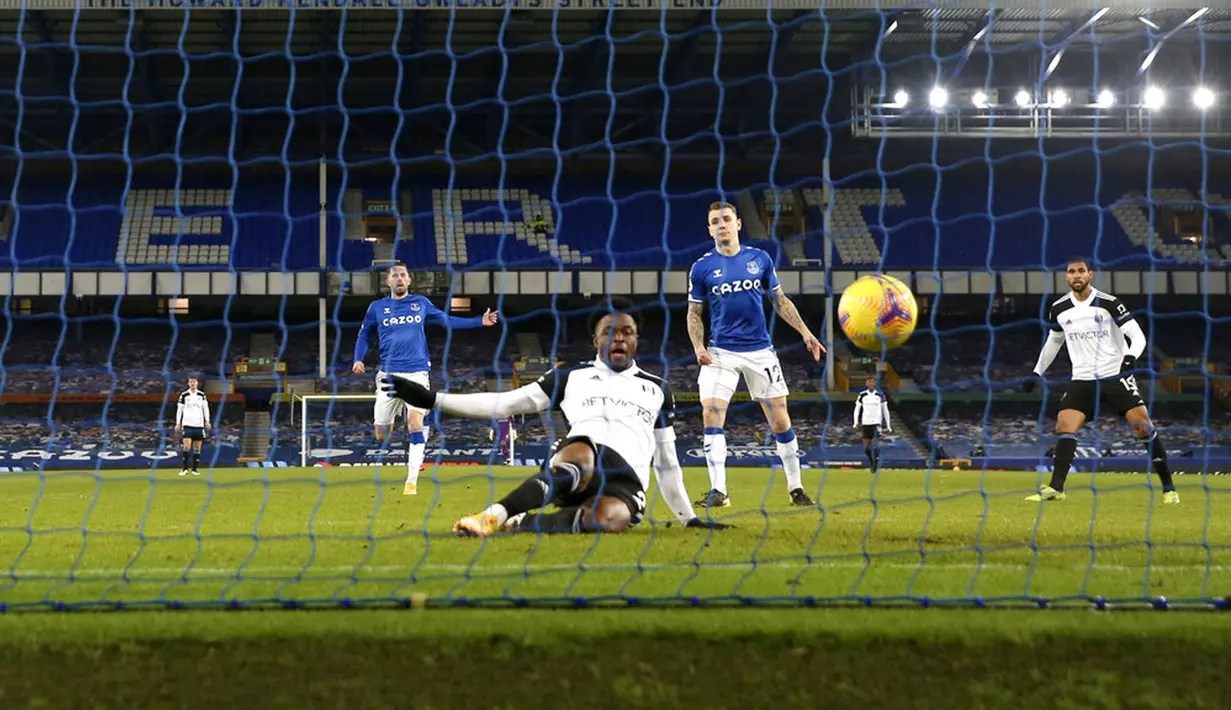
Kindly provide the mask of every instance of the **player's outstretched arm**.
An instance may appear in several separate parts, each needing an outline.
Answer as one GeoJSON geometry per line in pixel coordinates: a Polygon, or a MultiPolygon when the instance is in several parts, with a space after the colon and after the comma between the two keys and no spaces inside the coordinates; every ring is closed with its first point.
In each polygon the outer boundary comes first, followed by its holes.
{"type": "Polygon", "coordinates": [[[441,326],[452,329],[469,329],[492,326],[497,322],[499,316],[488,308],[482,316],[467,318],[460,317],[447,314],[429,303],[427,319],[441,326]]]}
{"type": "Polygon", "coordinates": [[[551,404],[551,398],[538,382],[510,391],[497,393],[488,392],[461,394],[435,392],[406,378],[395,375],[387,375],[382,378],[381,389],[408,403],[412,407],[424,409],[438,409],[450,415],[474,419],[497,419],[546,410],[551,404]]]}
{"type": "Polygon", "coordinates": [[[810,351],[816,361],[820,361],[820,355],[825,352],[825,348],[807,326],[794,303],[779,287],[775,292],[775,309],[779,317],[798,332],[804,340],[805,347],[810,351]]]}
{"type": "Polygon", "coordinates": [[[710,520],[703,520],[697,517],[685,487],[682,468],[679,463],[675,442],[675,434],[673,426],[655,430],[656,448],[653,464],[661,496],[678,520],[688,527],[699,527],[719,530],[730,528],[730,525],[710,520]]]}

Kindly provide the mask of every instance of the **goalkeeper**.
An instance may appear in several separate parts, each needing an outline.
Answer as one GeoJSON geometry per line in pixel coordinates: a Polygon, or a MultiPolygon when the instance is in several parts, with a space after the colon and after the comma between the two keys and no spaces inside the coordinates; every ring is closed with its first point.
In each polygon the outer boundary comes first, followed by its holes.
{"type": "Polygon", "coordinates": [[[687,495],[675,447],[674,398],[666,381],[639,368],[634,360],[638,345],[639,324],[626,307],[613,307],[612,311],[594,314],[589,328],[598,357],[571,367],[553,369],[534,383],[505,393],[439,394],[408,378],[395,375],[385,375],[383,389],[412,406],[473,419],[494,419],[543,411],[553,407],[560,409],[569,425],[568,435],[557,445],[546,471],[532,476],[496,504],[457,521],[452,530],[461,536],[488,536],[499,532],[528,531],[551,533],[620,532],[639,524],[645,511],[650,467],[655,469],[661,495],[678,520],[690,527],[725,529],[727,525],[697,518],[687,495]],[[529,518],[526,513],[545,507],[554,502],[556,510],[529,518]]]}

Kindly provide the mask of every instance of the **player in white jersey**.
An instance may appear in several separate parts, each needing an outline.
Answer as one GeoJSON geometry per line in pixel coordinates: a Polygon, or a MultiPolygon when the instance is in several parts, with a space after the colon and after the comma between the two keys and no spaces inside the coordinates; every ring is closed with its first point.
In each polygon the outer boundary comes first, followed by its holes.
{"type": "Polygon", "coordinates": [[[198,468],[202,443],[210,429],[210,412],[206,394],[198,389],[199,381],[197,377],[188,377],[188,389],[181,393],[177,405],[175,433],[182,438],[182,446],[183,464],[178,476],[199,475],[198,468]]]}
{"type": "Polygon", "coordinates": [[[709,205],[708,229],[716,247],[696,261],[690,271],[687,322],[688,332],[701,370],[698,382],[703,415],[705,455],[712,488],[697,504],[709,507],[730,505],[726,483],[726,440],[724,427],[729,403],[742,376],[752,399],[758,401],[775,436],[777,453],[782,462],[790,501],[797,506],[815,505],[802,487],[798,445],[787,408],[788,388],[767,327],[763,301],[766,294],[772,294],[778,316],[802,335],[804,344],[817,362],[825,349],[804,322],[792,301],[783,292],[771,257],[765,251],[739,244],[739,232],[743,225],[733,205],[719,201],[709,205]],[[702,315],[705,302],[710,308],[710,337],[707,345],[702,315]]]}
{"type": "Polygon", "coordinates": [[[635,362],[640,326],[626,307],[613,305],[613,311],[597,313],[590,327],[597,358],[572,368],[552,370],[534,383],[505,393],[439,394],[408,378],[387,375],[385,389],[411,405],[472,419],[495,419],[559,408],[570,426],[567,436],[557,444],[546,470],[531,477],[498,502],[480,512],[458,520],[452,530],[461,536],[487,536],[500,532],[529,531],[549,533],[621,532],[637,524],[644,514],[651,467],[655,470],[661,495],[677,519],[689,527],[724,528],[729,526],[697,518],[688,499],[676,450],[673,423],[674,399],[667,382],[640,369],[635,362]],[[529,517],[525,514],[554,503],[558,510],[529,517]]]}
{"type": "Polygon", "coordinates": [[[875,378],[869,377],[866,381],[866,389],[857,396],[854,414],[854,426],[861,429],[863,440],[871,471],[875,473],[879,471],[880,454],[879,449],[879,430],[883,426],[886,432],[892,432],[887,400],[875,387],[875,378]]]}
{"type": "MultiPolygon", "coordinates": [[[[1155,470],[1162,484],[1164,504],[1178,504],[1179,500],[1170,471],[1165,448],[1150,418],[1132,372],[1146,345],[1145,335],[1126,306],[1118,298],[1090,286],[1093,275],[1089,260],[1074,257],[1067,265],[1067,279],[1072,291],[1050,304],[1047,320],[1051,331],[1032,373],[1041,378],[1062,348],[1067,346],[1072,366],[1071,380],[1061,400],[1056,429],[1060,438],[1055,448],[1053,472],[1050,483],[1025,500],[1037,502],[1065,500],[1064,484],[1076,451],[1078,431],[1095,416],[1099,402],[1110,407],[1126,419],[1147,446],[1155,470]]],[[[1027,380],[1025,390],[1032,390],[1035,382],[1027,380]]]]}

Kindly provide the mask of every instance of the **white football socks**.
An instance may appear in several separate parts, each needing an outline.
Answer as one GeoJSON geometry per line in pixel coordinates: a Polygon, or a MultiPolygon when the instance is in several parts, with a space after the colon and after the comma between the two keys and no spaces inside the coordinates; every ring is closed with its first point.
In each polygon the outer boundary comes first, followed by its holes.
{"type": "Polygon", "coordinates": [[[784,432],[775,434],[777,454],[781,460],[786,477],[788,492],[802,487],[801,470],[798,442],[792,428],[784,432]]]}
{"type": "Polygon", "coordinates": [[[726,468],[727,450],[725,432],[722,428],[714,427],[706,427],[703,439],[703,444],[706,461],[712,488],[726,494],[727,490],[726,479],[726,468]]]}

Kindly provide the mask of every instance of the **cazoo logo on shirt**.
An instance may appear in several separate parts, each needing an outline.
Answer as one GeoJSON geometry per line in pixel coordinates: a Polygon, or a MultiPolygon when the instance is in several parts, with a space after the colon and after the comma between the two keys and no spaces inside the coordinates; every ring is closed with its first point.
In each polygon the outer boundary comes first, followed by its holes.
{"type": "Polygon", "coordinates": [[[725,295],[731,293],[747,291],[760,291],[762,287],[761,279],[745,279],[741,281],[738,280],[713,286],[711,290],[714,295],[725,295]]]}
{"type": "Polygon", "coordinates": [[[423,315],[406,315],[404,316],[394,316],[390,318],[383,319],[380,323],[384,326],[407,324],[418,324],[423,322],[423,315]]]}

